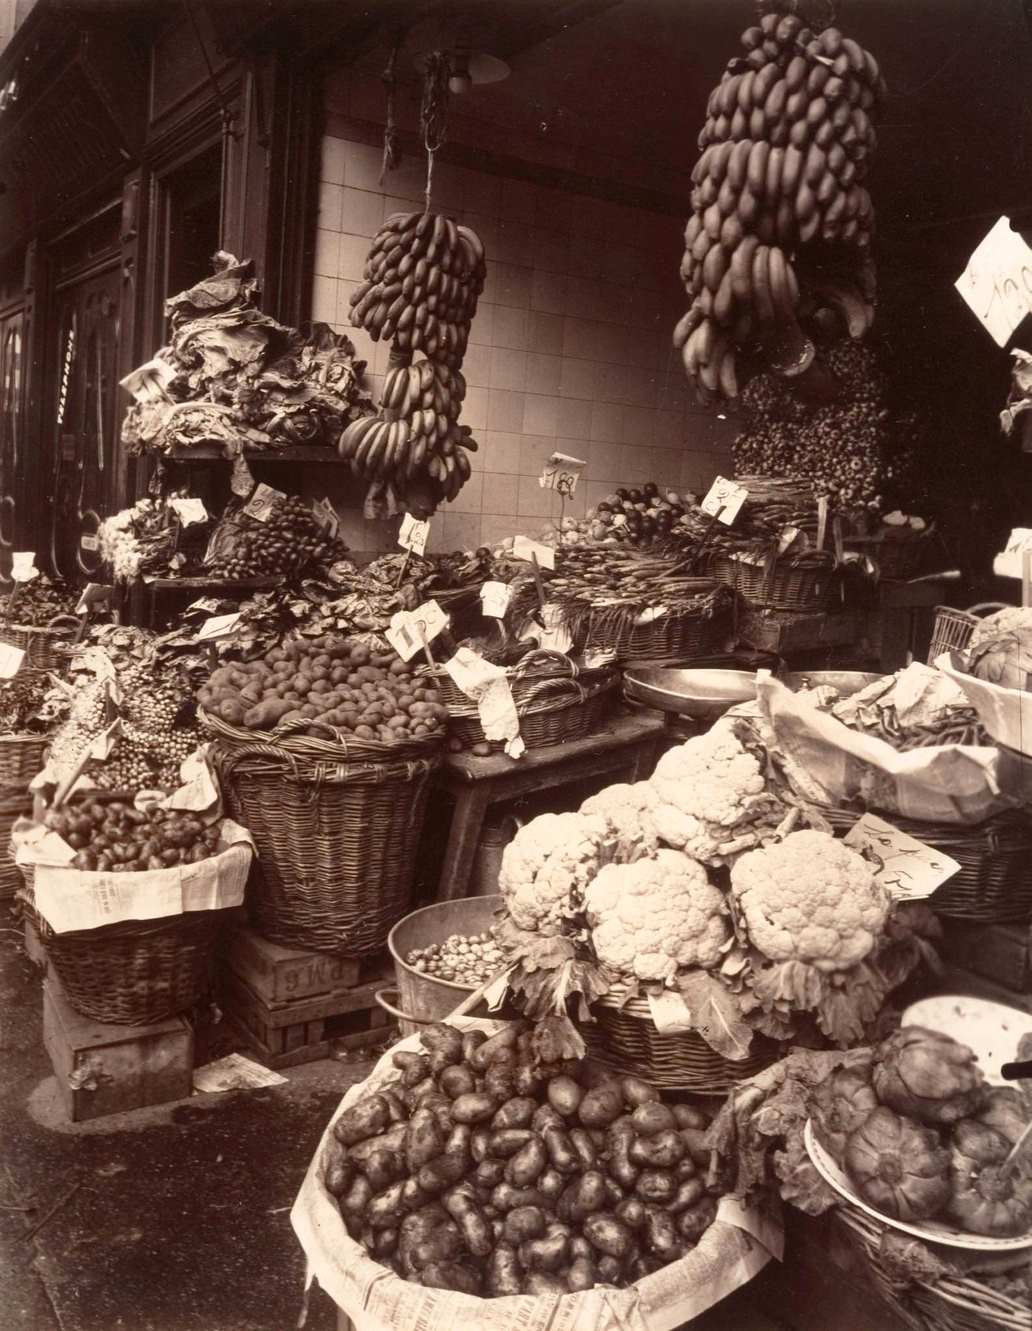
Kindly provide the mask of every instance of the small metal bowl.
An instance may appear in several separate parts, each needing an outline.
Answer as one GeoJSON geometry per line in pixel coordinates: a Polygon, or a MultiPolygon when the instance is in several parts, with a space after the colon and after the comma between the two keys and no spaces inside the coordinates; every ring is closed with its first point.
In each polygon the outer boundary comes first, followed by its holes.
{"type": "Polygon", "coordinates": [[[884,677],[881,673],[855,671],[816,670],[788,672],[779,678],[793,692],[825,686],[835,689],[844,698],[859,692],[884,677]]]}
{"type": "Polygon", "coordinates": [[[660,710],[700,720],[716,719],[734,705],[752,700],[756,695],[756,677],[754,672],[725,669],[688,669],[643,667],[626,671],[624,679],[625,693],[629,699],[660,710]]]}

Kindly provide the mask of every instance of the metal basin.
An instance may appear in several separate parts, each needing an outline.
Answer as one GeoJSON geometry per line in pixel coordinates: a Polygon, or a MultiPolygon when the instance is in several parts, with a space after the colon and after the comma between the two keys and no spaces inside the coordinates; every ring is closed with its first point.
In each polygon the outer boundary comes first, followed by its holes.
{"type": "Polygon", "coordinates": [[[788,672],[779,678],[790,690],[797,691],[825,686],[835,689],[844,698],[859,692],[885,676],[879,673],[855,671],[817,670],[788,672]]]}
{"type": "Polygon", "coordinates": [[[700,720],[715,719],[734,705],[754,699],[756,695],[756,677],[754,672],[725,669],[689,669],[646,667],[626,670],[624,680],[625,693],[629,698],[650,707],[700,720]]]}

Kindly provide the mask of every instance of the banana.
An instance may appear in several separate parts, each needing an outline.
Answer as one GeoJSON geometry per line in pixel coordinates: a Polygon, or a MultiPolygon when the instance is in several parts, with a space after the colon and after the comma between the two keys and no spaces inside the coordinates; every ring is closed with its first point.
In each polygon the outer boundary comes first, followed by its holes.
{"type": "Polygon", "coordinates": [[[784,251],[776,246],[768,250],[768,268],[771,298],[776,320],[781,323],[794,319],[794,304],[788,274],[788,264],[784,251]]]}
{"type": "Polygon", "coordinates": [[[389,424],[383,421],[378,421],[376,429],[370,432],[365,448],[359,455],[363,469],[369,475],[377,475],[388,440],[389,424]]]}
{"type": "Polygon", "coordinates": [[[814,192],[808,183],[804,180],[800,185],[795,198],[795,213],[801,229],[808,223],[816,211],[816,198],[814,192]]]}
{"type": "Polygon", "coordinates": [[[738,217],[744,227],[752,227],[759,210],[759,200],[747,187],[739,197],[737,211],[738,217]]]}
{"type": "Polygon", "coordinates": [[[464,451],[458,450],[455,456],[456,467],[464,482],[470,478],[472,470],[471,464],[464,451]]]}
{"type": "Polygon", "coordinates": [[[852,110],[846,102],[840,101],[834,107],[829,118],[833,128],[836,132],[840,132],[844,130],[850,121],[852,110]]]}
{"type": "Polygon", "coordinates": [[[755,107],[749,115],[748,136],[753,141],[766,140],[767,122],[762,107],[755,107]]]}
{"type": "Polygon", "coordinates": [[[804,117],[796,121],[790,126],[787,143],[801,151],[808,145],[812,132],[812,128],[804,117]]]}
{"type": "Polygon", "coordinates": [[[771,152],[771,146],[766,141],[761,140],[752,144],[748,159],[746,173],[746,183],[751,192],[758,197],[762,196],[765,189],[767,169],[771,152]]]}
{"type": "Polygon", "coordinates": [[[690,177],[693,185],[698,185],[706,174],[711,174],[710,165],[716,151],[716,146],[711,146],[702,152],[695,164],[690,177]]]}
{"type": "Polygon", "coordinates": [[[697,201],[693,199],[693,207],[700,212],[704,211],[707,207],[716,202],[723,184],[719,186],[714,176],[707,176],[703,181],[697,192],[697,201]]]}
{"type": "Polygon", "coordinates": [[[440,290],[442,278],[442,273],[439,267],[436,263],[430,263],[427,271],[426,288],[427,292],[431,295],[436,295],[440,290]]]}
{"type": "Polygon", "coordinates": [[[718,381],[719,389],[724,397],[732,400],[738,398],[738,386],[736,368],[736,355],[733,345],[728,345],[725,350],[718,371],[718,381]]]}
{"type": "Polygon", "coordinates": [[[816,188],[816,197],[818,205],[824,208],[839,190],[839,183],[835,176],[829,172],[825,172],[816,188]]]}
{"type": "Polygon", "coordinates": [[[367,330],[374,341],[379,340],[389,306],[385,300],[381,299],[366,323],[367,330]]]}
{"type": "MultiPolygon", "coordinates": [[[[735,143],[727,168],[727,176],[721,191],[721,202],[725,191],[729,186],[734,195],[737,195],[745,184],[748,164],[754,146],[748,139],[735,143]]],[[[722,207],[722,212],[732,211],[722,207]]]]}
{"type": "Polygon", "coordinates": [[[699,377],[704,387],[711,392],[717,392],[719,388],[719,375],[721,362],[728,345],[727,339],[721,334],[717,336],[710,357],[703,361],[700,366],[699,377]]]}
{"type": "Polygon", "coordinates": [[[818,43],[823,54],[832,60],[838,57],[843,48],[843,35],[836,27],[826,27],[817,39],[818,43]]]}
{"type": "Polygon", "coordinates": [[[673,334],[673,344],[676,350],[681,350],[699,321],[699,317],[693,307],[684,314],[675,326],[673,334]]]}
{"type": "Polygon", "coordinates": [[[730,142],[721,142],[713,146],[708,174],[719,187],[726,173],[729,160],[734,150],[735,145],[730,142]]]}
{"type": "Polygon", "coordinates": [[[836,130],[830,120],[825,120],[820,126],[814,136],[814,142],[822,148],[826,148],[834,142],[836,130]]]}
{"type": "Polygon", "coordinates": [[[723,221],[723,216],[716,204],[712,204],[706,210],[702,217],[703,224],[706,232],[711,241],[716,241],[719,237],[720,231],[723,221]]]}
{"type": "Polygon", "coordinates": [[[729,77],[725,77],[720,86],[720,93],[718,105],[720,113],[724,116],[731,117],[738,106],[737,95],[742,76],[735,75],[729,77]]]}
{"type": "Polygon", "coordinates": [[[485,252],[483,244],[476,232],[472,229],[461,224],[456,227],[458,235],[465,241],[472,251],[475,259],[475,267],[483,264],[485,257],[485,252]]]}
{"type": "Polygon", "coordinates": [[[807,119],[807,113],[810,99],[806,89],[799,89],[789,95],[785,108],[785,118],[794,125],[796,121],[807,119]]]}
{"type": "Polygon", "coordinates": [[[731,322],[734,310],[734,297],[731,273],[728,269],[724,274],[714,297],[714,304],[713,308],[714,316],[718,323],[726,326],[731,322]]]}
{"type": "Polygon", "coordinates": [[[458,235],[455,223],[450,219],[444,216],[444,247],[446,255],[449,256],[457,251],[458,247],[458,235]]]}
{"type": "Polygon", "coordinates": [[[864,51],[856,41],[847,37],[842,38],[842,53],[848,57],[850,67],[854,73],[864,72],[866,64],[864,56],[864,51]]]}
{"type": "Polygon", "coordinates": [[[749,123],[749,116],[739,108],[736,108],[731,118],[729,133],[730,138],[737,141],[745,139],[748,135],[749,123]]]}
{"type": "Polygon", "coordinates": [[[794,244],[797,230],[794,208],[794,199],[786,197],[781,199],[778,205],[774,220],[775,237],[781,244],[790,247],[794,244]]]}
{"type": "Polygon", "coordinates": [[[798,189],[803,160],[802,155],[797,147],[790,145],[785,150],[784,163],[780,185],[780,194],[786,197],[793,197],[798,189]]]}
{"type": "Polygon", "coordinates": [[[764,30],[757,26],[753,26],[745,30],[742,34],[740,39],[744,48],[749,51],[761,46],[765,35],[764,30]]]}
{"type": "Polygon", "coordinates": [[[686,251],[690,251],[701,229],[702,224],[701,219],[697,214],[693,213],[686,225],[684,233],[684,242],[686,251]]]}
{"type": "Polygon", "coordinates": [[[825,153],[815,144],[811,144],[807,152],[803,166],[803,179],[810,187],[816,187],[825,176],[827,160],[825,153]]]}
{"type": "Polygon", "coordinates": [[[773,37],[780,22],[780,15],[775,12],[769,12],[764,14],[760,21],[760,28],[765,39],[773,37]]]}
{"type": "Polygon", "coordinates": [[[780,67],[775,63],[765,63],[762,68],[756,71],[756,78],[752,87],[753,105],[760,108],[764,107],[771,90],[780,77],[780,67]]]}
{"type": "Polygon", "coordinates": [[[426,243],[430,243],[433,235],[436,219],[436,215],[427,210],[419,216],[415,226],[415,236],[417,240],[422,240],[426,243]]]}
{"type": "Polygon", "coordinates": [[[721,114],[714,123],[711,136],[711,140],[717,142],[723,142],[729,138],[731,123],[730,117],[721,114]]]}
{"type": "Polygon", "coordinates": [[[370,285],[364,295],[358,300],[353,308],[351,318],[353,326],[360,326],[366,317],[376,306],[381,298],[379,284],[370,285]]]}
{"type": "Polygon", "coordinates": [[[729,269],[733,294],[744,304],[752,304],[752,260],[759,242],[755,236],[745,236],[732,255],[729,269]]]}
{"type": "Polygon", "coordinates": [[[866,143],[869,139],[873,131],[873,126],[868,114],[858,106],[854,106],[851,112],[851,121],[862,141],[866,143]]]}
{"type": "Polygon", "coordinates": [[[740,217],[737,213],[733,213],[724,219],[718,243],[727,254],[732,254],[744,236],[744,228],[740,217]]]}
{"type": "Polygon", "coordinates": [[[821,95],[809,102],[806,111],[806,120],[809,126],[815,130],[828,117],[829,107],[827,99],[821,95]]]}
{"type": "Polygon", "coordinates": [[[785,149],[780,147],[772,147],[768,158],[764,193],[768,199],[776,199],[780,193],[781,179],[784,166],[785,149]]]}
{"type": "Polygon", "coordinates": [[[839,183],[844,188],[848,187],[852,184],[856,177],[857,169],[857,163],[852,160],[847,160],[839,174],[839,183]]]}
{"type": "Polygon", "coordinates": [[[338,442],[338,451],[341,457],[350,457],[354,455],[362,439],[377,421],[377,417],[373,416],[359,418],[348,425],[342,433],[338,442]]]}
{"type": "Polygon", "coordinates": [[[419,390],[421,395],[425,395],[427,392],[431,391],[436,381],[435,367],[431,361],[424,359],[417,363],[420,377],[419,382],[419,390]]]}
{"type": "Polygon", "coordinates": [[[770,288],[769,267],[769,247],[761,245],[757,247],[753,257],[752,274],[753,303],[756,315],[761,324],[773,322],[774,310],[770,288]]]}
{"type": "Polygon", "coordinates": [[[366,281],[356,287],[349,298],[349,304],[353,310],[373,286],[372,282],[366,281]]]}
{"type": "Polygon", "coordinates": [[[772,244],[776,238],[775,215],[770,208],[765,208],[758,216],[754,224],[755,235],[759,243],[766,244],[772,244]]]}
{"type": "Polygon", "coordinates": [[[806,244],[816,236],[820,228],[821,222],[821,214],[815,209],[809,216],[806,221],[800,224],[799,233],[799,240],[801,244],[806,244]]]}
{"type": "MultiPolygon", "coordinates": [[[[730,171],[721,186],[715,205],[722,215],[722,220],[735,211],[738,201],[740,187],[733,184],[730,171]]],[[[736,147],[749,147],[748,142],[736,144],[736,147]]]]}
{"type": "Polygon", "coordinates": [[[788,94],[788,86],[784,79],[779,78],[773,85],[763,106],[764,114],[768,122],[772,123],[780,120],[784,112],[788,94]]]}
{"type": "Polygon", "coordinates": [[[864,62],[864,75],[872,90],[876,90],[881,82],[881,77],[879,67],[876,59],[870,52],[865,49],[862,51],[864,62]]]}
{"type": "Polygon", "coordinates": [[[845,201],[844,216],[848,219],[856,217],[859,211],[860,205],[860,196],[861,192],[859,186],[853,185],[848,190],[845,195],[845,201]]]}
{"type": "Polygon", "coordinates": [[[737,106],[747,114],[752,110],[754,104],[753,99],[753,92],[756,76],[756,70],[749,69],[742,76],[737,88],[736,96],[737,106]]]}
{"type": "Polygon", "coordinates": [[[789,93],[793,93],[805,87],[809,67],[806,58],[797,54],[791,58],[786,68],[784,77],[789,93]]]}
{"type": "Polygon", "coordinates": [[[795,14],[785,14],[779,21],[774,31],[774,38],[780,45],[787,45],[793,42],[803,27],[802,21],[795,14]]]}

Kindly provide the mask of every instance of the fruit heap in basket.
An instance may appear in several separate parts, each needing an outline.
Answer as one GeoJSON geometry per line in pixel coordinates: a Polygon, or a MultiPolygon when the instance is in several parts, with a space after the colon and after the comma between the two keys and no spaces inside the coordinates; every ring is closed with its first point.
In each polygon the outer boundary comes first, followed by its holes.
{"type": "Polygon", "coordinates": [[[8,593],[0,603],[0,624],[21,625],[35,627],[46,627],[56,616],[73,615],[81,593],[66,583],[51,579],[44,573],[29,582],[15,584],[14,594],[8,593]]]}
{"type": "Polygon", "coordinates": [[[781,3],[742,35],[743,54],[732,59],[710,99],[699,145],[702,154],[693,171],[692,214],[685,231],[685,252],[680,272],[692,305],[674,332],[688,374],[705,393],[738,396],[738,359],[744,352],[783,374],[798,374],[812,365],[816,349],[800,324],[843,323],[851,338],[863,337],[872,322],[875,279],[869,253],[874,211],[864,180],[876,140],[872,121],[885,89],[874,57],[832,26],[816,34],[781,3]]]}
{"type": "Polygon", "coordinates": [[[212,575],[232,580],[242,580],[282,575],[296,575],[332,564],[347,553],[347,546],[319,525],[308,502],[297,496],[281,496],[276,498],[262,520],[251,516],[245,511],[236,511],[226,516],[213,538],[214,550],[206,566],[212,575]]]}
{"type": "Polygon", "coordinates": [[[369,1254],[403,1278],[422,1285],[483,1296],[566,1294],[604,1285],[624,1287],[680,1258],[697,1244],[715,1217],[718,1199],[705,1183],[707,1116],[690,1106],[664,1104],[655,1089],[633,1078],[615,1076],[576,1060],[544,1065],[537,1055],[534,1034],[514,1022],[492,1037],[439,1023],[421,1033],[423,1052],[398,1051],[393,1058],[399,1077],[360,1099],[337,1119],[323,1164],[323,1183],[338,1203],[347,1231],[369,1254]]]}
{"type": "Polygon", "coordinates": [[[23,669],[11,679],[0,681],[0,735],[32,733],[45,733],[48,724],[46,702],[52,684],[46,672],[23,669]]]}
{"type": "Polygon", "coordinates": [[[398,745],[443,732],[447,714],[431,681],[416,675],[414,666],[399,659],[395,653],[357,641],[324,637],[311,640],[289,641],[271,649],[260,660],[218,667],[197,694],[199,705],[227,724],[257,731],[275,731],[278,727],[329,739],[337,732],[346,738],[398,745]]]}
{"type": "Polygon", "coordinates": [[[815,1135],[846,1173],[858,1196],[880,1213],[906,1223],[941,1220],[971,1234],[1002,1238],[1032,1233],[1032,1156],[1025,1150],[1011,1154],[1032,1121],[1032,1097],[1018,1087],[989,1087],[973,1051],[942,1032],[906,1025],[872,1051],[869,1059],[832,1072],[816,1090],[811,1107],[815,1135]]]}
{"type": "Polygon", "coordinates": [[[141,811],[128,802],[85,800],[48,812],[45,825],[76,851],[71,867],[88,871],[117,872],[163,869],[198,862],[216,854],[220,834],[218,823],[207,823],[197,815],[153,807],[141,811]]]}

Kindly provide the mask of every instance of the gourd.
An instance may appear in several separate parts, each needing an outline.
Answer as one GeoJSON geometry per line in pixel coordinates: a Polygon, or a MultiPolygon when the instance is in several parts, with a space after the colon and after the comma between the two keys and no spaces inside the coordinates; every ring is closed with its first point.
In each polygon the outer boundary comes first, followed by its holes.
{"type": "Polygon", "coordinates": [[[985,1124],[972,1120],[961,1120],[953,1130],[950,1157],[952,1192],[946,1213],[969,1233],[998,1237],[1022,1235],[1032,1229],[1032,1176],[1026,1163],[1018,1163],[1005,1174],[1001,1168],[1012,1147],[1006,1136],[985,1124]]]}
{"type": "Polygon", "coordinates": [[[817,1136],[838,1162],[843,1161],[847,1137],[863,1124],[867,1118],[879,1105],[870,1080],[870,1068],[856,1068],[844,1067],[835,1070],[817,1089],[811,1108],[812,1117],[817,1136]]]}
{"type": "Polygon", "coordinates": [[[976,1114],[984,1102],[986,1094],[983,1075],[972,1050],[944,1034],[918,1026],[906,1026],[880,1045],[873,1075],[874,1090],[882,1104],[926,1124],[948,1125],[976,1114]]]}
{"type": "Polygon", "coordinates": [[[950,1154],[941,1144],[935,1132],[880,1106],[847,1138],[844,1157],[846,1170],[862,1199],[887,1216],[906,1221],[927,1219],[941,1212],[950,1199],[950,1154]]]}

